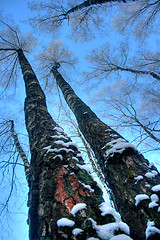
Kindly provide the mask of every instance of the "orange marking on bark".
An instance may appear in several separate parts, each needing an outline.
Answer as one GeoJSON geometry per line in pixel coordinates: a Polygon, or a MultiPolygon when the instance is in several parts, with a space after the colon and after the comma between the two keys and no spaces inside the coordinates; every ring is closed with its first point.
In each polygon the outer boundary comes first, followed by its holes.
{"type": "Polygon", "coordinates": [[[68,209],[69,213],[75,204],[73,200],[69,195],[67,191],[69,189],[65,189],[65,187],[63,181],[64,176],[67,172],[67,169],[62,166],[59,170],[55,177],[57,178],[57,186],[55,196],[56,200],[60,202],[62,205],[63,206],[64,206],[68,209]]]}
{"type": "Polygon", "coordinates": [[[73,193],[72,196],[74,199],[76,203],[77,205],[77,203],[81,203],[82,201],[79,196],[78,191],[77,191],[73,193]]]}
{"type": "Polygon", "coordinates": [[[66,172],[67,174],[67,170],[62,166],[59,170],[56,176],[57,180],[57,186],[55,196],[56,199],[63,204],[64,200],[69,197],[69,196],[65,189],[63,182],[63,177],[66,172]]]}
{"type": "Polygon", "coordinates": [[[65,204],[66,206],[69,210],[70,212],[75,204],[72,198],[70,196],[70,198],[65,200],[65,204]]]}
{"type": "Polygon", "coordinates": [[[69,197],[68,193],[66,192],[64,186],[63,181],[60,177],[57,182],[57,186],[56,190],[55,197],[57,200],[58,201],[62,203],[63,203],[64,200],[69,197]]]}
{"type": "Polygon", "coordinates": [[[69,176],[69,181],[72,188],[72,191],[74,191],[80,187],[80,183],[78,182],[76,181],[78,180],[74,180],[76,179],[72,176],[69,176]]]}

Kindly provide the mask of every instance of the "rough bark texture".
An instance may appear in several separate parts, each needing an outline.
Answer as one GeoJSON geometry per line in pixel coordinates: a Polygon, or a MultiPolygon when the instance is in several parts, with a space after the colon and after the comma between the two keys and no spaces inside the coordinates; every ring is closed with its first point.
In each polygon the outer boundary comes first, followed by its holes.
{"type": "MultiPolygon", "coordinates": [[[[94,220],[100,225],[115,221],[114,217],[110,214],[102,216],[99,206],[103,201],[102,192],[90,175],[86,172],[82,158],[77,147],[58,125],[56,124],[48,113],[44,94],[32,69],[24,55],[22,50],[18,50],[18,56],[24,78],[26,88],[25,115],[26,124],[29,136],[31,156],[31,162],[30,166],[31,176],[29,186],[29,198],[28,202],[29,210],[29,215],[28,219],[29,227],[29,236],[30,240],[62,240],[66,239],[71,240],[84,240],[93,237],[100,239],[92,221],[94,220]],[[85,203],[86,207],[78,211],[74,214],[71,213],[72,208],[79,203],[85,203]],[[56,222],[63,218],[66,218],[73,221],[71,226],[64,225],[59,222],[59,227],[56,222]],[[83,232],[76,236],[73,230],[76,228],[80,228],[83,232]]],[[[115,229],[114,235],[123,232],[121,227],[115,229]]]]}
{"type": "MultiPolygon", "coordinates": [[[[100,165],[107,182],[112,192],[112,197],[117,208],[123,219],[130,227],[132,239],[141,240],[146,239],[145,234],[148,220],[154,220],[157,227],[160,228],[160,221],[159,223],[160,212],[157,212],[159,206],[152,208],[148,208],[148,204],[151,200],[143,200],[136,208],[135,203],[135,197],[139,194],[145,194],[149,196],[153,193],[151,189],[154,185],[160,184],[160,176],[157,170],[154,166],[150,167],[148,161],[137,151],[130,144],[121,151],[121,147],[117,147],[116,151],[109,154],[110,149],[115,148],[113,142],[117,143],[119,139],[124,140],[123,137],[101,121],[83,101],[75,94],[73,90],[58,71],[56,67],[53,67],[52,72],[54,75],[58,84],[62,91],[66,101],[76,117],[81,131],[93,150],[100,165]],[[152,174],[155,169],[157,175],[154,175],[151,179],[144,175],[148,172],[152,174]],[[144,177],[139,182],[135,178],[140,175],[144,177]]],[[[157,234],[156,238],[153,236],[149,239],[160,239],[160,235],[157,234]]],[[[160,196],[160,191],[156,194],[160,196]]]]}

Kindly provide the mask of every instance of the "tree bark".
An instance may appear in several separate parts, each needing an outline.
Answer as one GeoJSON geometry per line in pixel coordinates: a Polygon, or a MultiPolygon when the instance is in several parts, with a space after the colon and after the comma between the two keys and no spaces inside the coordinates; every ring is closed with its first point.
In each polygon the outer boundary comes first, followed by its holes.
{"type": "MultiPolygon", "coordinates": [[[[106,182],[111,190],[113,200],[124,221],[130,226],[131,236],[133,239],[142,240],[146,239],[145,233],[147,226],[147,222],[154,219],[156,227],[160,228],[160,221],[159,223],[160,212],[157,212],[157,208],[148,208],[149,200],[142,201],[138,206],[135,206],[135,197],[140,194],[145,194],[149,196],[154,192],[150,189],[155,185],[160,184],[160,176],[155,166],[150,168],[149,163],[140,153],[119,134],[100,120],[90,108],[75,94],[73,90],[58,71],[57,67],[53,67],[52,71],[58,85],[62,91],[65,99],[71,109],[75,115],[81,131],[93,150],[100,165],[103,173],[106,179],[106,182]],[[150,178],[148,178],[147,172],[154,175],[150,178]],[[142,180],[136,180],[138,176],[142,176],[142,180]],[[123,147],[123,142],[125,146],[123,147]]],[[[158,233],[156,237],[154,236],[148,239],[156,239],[160,239],[160,235],[158,233]]],[[[156,193],[160,195],[160,192],[156,193]]]]}
{"type": "MultiPolygon", "coordinates": [[[[45,96],[33,71],[22,51],[23,50],[18,50],[18,56],[24,78],[26,90],[25,109],[25,117],[26,125],[29,136],[31,156],[31,162],[30,167],[31,175],[29,187],[29,199],[28,203],[29,209],[29,217],[28,221],[29,225],[29,236],[30,240],[62,240],[66,239],[71,240],[85,240],[91,237],[94,237],[100,239],[95,227],[94,221],[96,221],[98,225],[105,224],[109,222],[115,222],[114,217],[109,214],[105,216],[102,216],[99,206],[103,201],[102,192],[89,174],[84,169],[84,163],[77,147],[58,125],[54,121],[48,112],[46,104],[45,96]],[[71,213],[72,208],[79,203],[87,204],[75,213],[71,213]],[[74,232],[75,228],[81,229],[83,231],[76,236],[74,232]]],[[[123,232],[120,226],[115,231],[123,232]]]]}

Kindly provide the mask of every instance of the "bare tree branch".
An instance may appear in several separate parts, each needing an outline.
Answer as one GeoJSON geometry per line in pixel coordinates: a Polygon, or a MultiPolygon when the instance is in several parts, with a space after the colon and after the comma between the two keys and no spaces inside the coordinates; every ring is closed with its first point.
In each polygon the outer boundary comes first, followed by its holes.
{"type": "Polygon", "coordinates": [[[10,120],[11,126],[11,135],[14,140],[15,145],[20,156],[24,164],[25,171],[26,177],[26,178],[29,185],[30,175],[30,165],[26,155],[23,149],[22,148],[18,138],[18,136],[15,132],[14,125],[14,121],[12,120],[10,120]]]}

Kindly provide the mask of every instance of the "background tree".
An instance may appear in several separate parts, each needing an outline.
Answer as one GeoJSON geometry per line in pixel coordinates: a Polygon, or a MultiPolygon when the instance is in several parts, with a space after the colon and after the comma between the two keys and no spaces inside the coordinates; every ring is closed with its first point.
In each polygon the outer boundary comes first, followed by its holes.
{"type": "Polygon", "coordinates": [[[132,142],[135,138],[135,144],[140,145],[138,144],[144,143],[143,149],[153,150],[159,150],[159,74],[159,61],[158,54],[154,55],[150,53],[143,54],[139,54],[136,59],[132,57],[130,59],[129,50],[125,47],[112,51],[109,46],[104,45],[101,49],[96,49],[89,55],[88,59],[92,64],[92,71],[85,74],[88,81],[92,79],[98,79],[102,87],[93,102],[100,101],[108,108],[103,107],[103,115],[106,115],[105,109],[107,109],[107,113],[113,121],[112,124],[120,129],[128,127],[128,131],[132,131],[132,142]],[[116,83],[114,81],[107,87],[106,83],[104,87],[104,82],[113,77],[117,78],[116,83]],[[144,77],[146,81],[144,85],[144,77]]]}
{"type": "Polygon", "coordinates": [[[150,1],[137,1],[133,0],[129,1],[121,0],[106,0],[102,1],[100,0],[94,1],[90,1],[88,0],[83,2],[77,1],[76,3],[71,1],[67,1],[66,3],[59,1],[56,5],[53,1],[48,1],[44,3],[34,2],[29,3],[30,9],[35,10],[40,14],[31,20],[34,26],[37,26],[43,30],[48,31],[53,33],[62,26],[63,21],[67,20],[69,25],[71,22],[72,30],[72,36],[74,36],[76,40],[82,38],[80,39],[86,40],[90,39],[95,36],[94,29],[102,29],[104,26],[104,19],[111,9],[111,7],[117,11],[117,6],[124,11],[124,14],[117,17],[114,21],[116,26],[123,31],[126,26],[131,22],[133,26],[134,21],[138,19],[136,27],[140,33],[141,31],[147,29],[154,22],[155,18],[159,13],[159,1],[154,1],[150,3],[150,1]],[[78,38],[75,36],[78,35],[78,38]]]}

